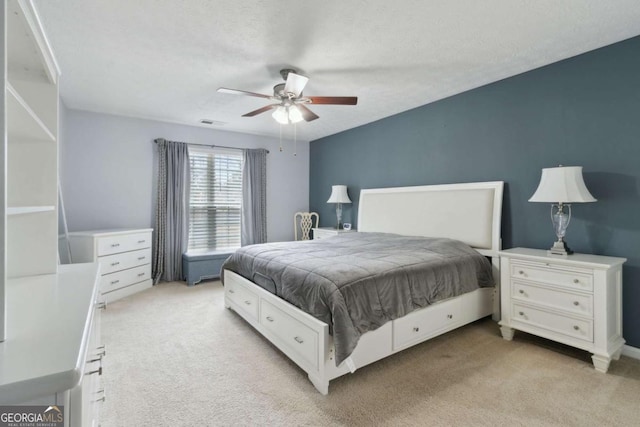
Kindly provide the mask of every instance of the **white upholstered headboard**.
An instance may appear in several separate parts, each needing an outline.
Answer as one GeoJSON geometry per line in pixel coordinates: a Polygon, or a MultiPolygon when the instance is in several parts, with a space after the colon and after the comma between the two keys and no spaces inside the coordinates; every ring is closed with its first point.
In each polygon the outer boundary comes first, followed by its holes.
{"type": "Polygon", "coordinates": [[[489,182],[403,187],[361,190],[359,202],[358,230],[362,232],[386,232],[399,234],[432,237],[446,237],[462,241],[488,256],[496,256],[501,247],[501,219],[503,188],[504,183],[500,181],[489,182]]]}

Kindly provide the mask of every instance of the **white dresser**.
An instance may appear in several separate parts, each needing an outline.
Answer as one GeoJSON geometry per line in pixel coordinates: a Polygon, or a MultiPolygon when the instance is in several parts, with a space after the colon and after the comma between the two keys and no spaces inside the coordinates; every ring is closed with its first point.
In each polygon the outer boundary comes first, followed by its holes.
{"type": "Polygon", "coordinates": [[[338,229],[331,227],[321,227],[312,229],[313,233],[313,239],[316,240],[329,237],[334,236],[344,233],[358,232],[356,229],[346,230],[342,229],[338,229]]]}
{"type": "Polygon", "coordinates": [[[151,261],[152,229],[120,229],[116,230],[106,230],[75,232],[69,233],[69,241],[73,263],[97,261],[100,265],[101,276],[100,281],[100,290],[103,302],[111,302],[148,288],[152,286],[151,269],[151,261]]]}
{"type": "Polygon", "coordinates": [[[546,250],[516,248],[500,252],[501,262],[501,329],[504,339],[511,340],[516,329],[582,349],[592,353],[592,358],[595,369],[601,372],[607,372],[611,360],[618,360],[625,342],[622,335],[622,266],[627,259],[623,258],[581,254],[574,254],[565,258],[548,255],[546,250]]]}

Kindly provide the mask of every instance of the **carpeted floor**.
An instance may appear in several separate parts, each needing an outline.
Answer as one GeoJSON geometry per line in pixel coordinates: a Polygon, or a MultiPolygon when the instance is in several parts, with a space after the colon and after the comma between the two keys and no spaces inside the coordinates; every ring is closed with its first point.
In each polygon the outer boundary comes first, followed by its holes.
{"type": "Polygon", "coordinates": [[[607,375],[593,370],[588,353],[521,333],[511,343],[501,339],[497,324],[487,318],[404,351],[330,382],[329,396],[323,396],[315,390],[303,372],[233,312],[224,308],[222,285],[217,281],[209,281],[190,288],[183,283],[164,283],[108,306],[102,317],[102,336],[107,348],[103,378],[107,398],[102,410],[102,426],[235,426],[239,425],[314,426],[344,425],[349,426],[520,426],[640,426],[640,361],[623,357],[612,365],[607,375]]]}

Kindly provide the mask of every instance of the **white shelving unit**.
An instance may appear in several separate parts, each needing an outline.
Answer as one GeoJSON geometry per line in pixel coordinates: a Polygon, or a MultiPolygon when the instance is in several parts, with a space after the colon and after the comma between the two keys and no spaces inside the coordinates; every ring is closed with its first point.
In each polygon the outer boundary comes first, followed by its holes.
{"type": "Polygon", "coordinates": [[[5,250],[6,258],[5,278],[15,278],[43,274],[57,273],[57,242],[58,116],[58,68],[30,2],[12,0],[4,3],[6,18],[6,53],[7,73],[4,77],[5,82],[6,142],[5,151],[7,168],[4,173],[6,200],[5,250]]]}
{"type": "Polygon", "coordinates": [[[100,379],[104,350],[100,345],[98,290],[99,265],[95,263],[58,266],[58,116],[59,106],[58,77],[60,73],[35,9],[32,0],[5,0],[0,5],[0,29],[3,33],[4,48],[0,57],[0,73],[4,82],[1,98],[5,113],[0,118],[3,139],[0,145],[0,231],[0,317],[0,404],[64,405],[65,426],[97,425],[100,379]]]}

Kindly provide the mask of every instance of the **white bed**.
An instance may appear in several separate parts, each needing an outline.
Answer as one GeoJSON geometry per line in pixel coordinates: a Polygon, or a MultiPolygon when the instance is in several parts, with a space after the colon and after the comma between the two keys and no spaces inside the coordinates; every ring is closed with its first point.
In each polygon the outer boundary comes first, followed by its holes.
{"type": "Polygon", "coordinates": [[[496,288],[481,288],[466,294],[436,303],[389,322],[377,329],[362,335],[355,350],[348,359],[339,366],[335,366],[333,344],[328,325],[297,308],[236,273],[225,269],[225,306],[234,310],[306,372],[310,380],[319,392],[326,395],[331,380],[402,350],[491,314],[499,321],[499,258],[503,181],[361,190],[359,203],[358,232],[384,232],[415,236],[446,237],[463,241],[485,256],[491,257],[496,288]]]}

